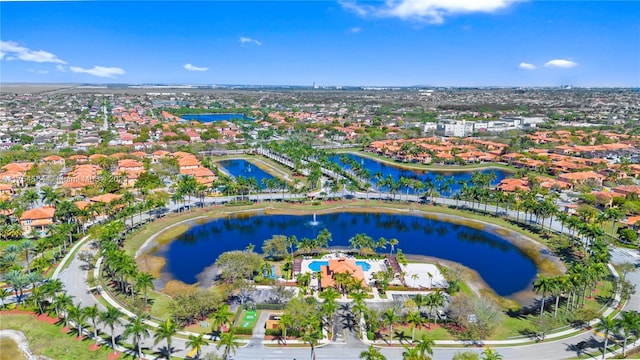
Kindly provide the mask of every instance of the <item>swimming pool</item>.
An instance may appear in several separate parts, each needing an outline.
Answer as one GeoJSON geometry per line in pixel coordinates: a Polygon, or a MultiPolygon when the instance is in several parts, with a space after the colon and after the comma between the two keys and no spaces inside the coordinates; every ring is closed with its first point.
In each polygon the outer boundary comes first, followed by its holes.
{"type": "MultiPolygon", "coordinates": [[[[308,265],[310,270],[314,272],[316,272],[320,271],[322,265],[323,266],[327,266],[329,263],[329,261],[317,260],[313,261],[308,265]]],[[[356,261],[356,265],[360,266],[363,270],[365,272],[369,271],[371,267],[371,266],[368,262],[364,261],[356,261]]]]}

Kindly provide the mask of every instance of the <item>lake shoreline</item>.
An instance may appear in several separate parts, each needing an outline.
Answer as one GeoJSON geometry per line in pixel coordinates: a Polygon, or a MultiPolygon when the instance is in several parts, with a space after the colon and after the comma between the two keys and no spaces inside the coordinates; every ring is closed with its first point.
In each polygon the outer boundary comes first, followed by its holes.
{"type": "MultiPolygon", "coordinates": [[[[339,205],[329,209],[318,209],[317,211],[288,208],[282,209],[267,206],[256,209],[239,210],[234,214],[259,215],[296,215],[303,216],[316,214],[320,215],[345,212],[391,214],[417,216],[466,226],[491,233],[505,240],[523,252],[534,264],[538,273],[540,272],[540,260],[551,261],[556,272],[562,272],[565,266],[557,258],[553,259],[539,257],[532,257],[530,253],[539,254],[546,250],[545,246],[534,240],[512,230],[501,227],[497,225],[476,220],[465,219],[463,216],[459,216],[411,208],[376,208],[360,206],[339,205]]],[[[521,304],[530,302],[533,295],[530,283],[526,288],[511,295],[503,296],[503,298],[514,300],[521,304]]],[[[200,223],[212,221],[231,214],[227,212],[203,216],[199,216],[179,222],[179,224],[196,220],[200,223]]],[[[473,280],[473,286],[480,291],[487,291],[497,296],[490,286],[477,274],[467,281],[473,280]]],[[[418,254],[406,253],[407,257],[413,259],[423,258],[433,260],[433,262],[448,263],[452,264],[457,262],[450,260],[418,254]]],[[[138,251],[138,255],[144,256],[143,251],[152,256],[148,251],[156,247],[152,244],[157,236],[151,236],[138,251]]],[[[162,273],[163,265],[158,269],[147,269],[157,274],[162,273]]],[[[198,278],[200,283],[204,285],[202,279],[203,273],[199,273],[198,278]]],[[[156,234],[159,235],[172,227],[173,225],[156,234]]],[[[476,270],[460,265],[472,272],[476,270]]],[[[154,262],[160,266],[162,262],[154,262]]],[[[144,257],[137,260],[142,261],[144,257]]]]}

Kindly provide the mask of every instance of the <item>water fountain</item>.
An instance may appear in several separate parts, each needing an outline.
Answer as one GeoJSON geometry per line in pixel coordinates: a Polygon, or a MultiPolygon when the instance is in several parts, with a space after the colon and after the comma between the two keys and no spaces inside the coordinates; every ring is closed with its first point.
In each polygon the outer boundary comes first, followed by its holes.
{"type": "Polygon", "coordinates": [[[311,226],[315,226],[319,224],[319,223],[316,219],[316,215],[314,212],[313,216],[313,220],[309,223],[311,226]]]}

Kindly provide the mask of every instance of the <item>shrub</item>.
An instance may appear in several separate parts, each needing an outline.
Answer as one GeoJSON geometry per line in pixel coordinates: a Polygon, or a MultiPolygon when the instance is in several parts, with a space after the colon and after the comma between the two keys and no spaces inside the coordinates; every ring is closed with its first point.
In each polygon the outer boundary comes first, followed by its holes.
{"type": "Polygon", "coordinates": [[[238,335],[252,335],[253,333],[253,328],[241,327],[231,327],[231,331],[238,335]]]}

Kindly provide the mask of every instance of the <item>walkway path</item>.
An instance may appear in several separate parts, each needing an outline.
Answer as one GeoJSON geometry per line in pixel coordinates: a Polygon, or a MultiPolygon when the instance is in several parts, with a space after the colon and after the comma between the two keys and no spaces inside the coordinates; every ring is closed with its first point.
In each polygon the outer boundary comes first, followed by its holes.
{"type": "MultiPolygon", "coordinates": [[[[579,344],[587,344],[593,348],[599,347],[602,341],[597,335],[588,331],[560,340],[547,340],[541,343],[527,345],[513,346],[523,340],[503,341],[487,341],[486,344],[501,345],[499,352],[507,359],[531,360],[546,359],[550,360],[574,357],[581,351],[579,344]]],[[[67,269],[55,274],[62,280],[69,295],[74,296],[74,303],[80,303],[84,306],[91,306],[96,303],[100,309],[105,310],[86,286],[87,272],[82,262],[78,258],[78,254],[82,251],[96,251],[88,245],[86,240],[76,245],[82,248],[70,259],[71,263],[67,269]]],[[[238,350],[236,358],[249,360],[305,358],[309,355],[309,349],[296,347],[280,348],[265,347],[256,339],[249,340],[248,345],[238,350]]],[[[357,359],[361,351],[366,347],[350,328],[349,319],[340,326],[349,331],[344,332],[344,342],[334,342],[316,350],[317,359],[357,359]]],[[[640,288],[640,257],[634,257],[628,249],[614,249],[612,262],[628,262],[633,259],[638,266],[635,272],[627,274],[627,279],[640,288]]],[[[433,359],[451,359],[456,352],[466,350],[458,348],[436,348],[433,359]]],[[[174,349],[173,356],[184,357],[188,354],[184,339],[176,337],[173,341],[174,349]]],[[[390,359],[398,359],[402,357],[403,348],[389,347],[384,347],[380,350],[390,359]]],[[[624,310],[638,310],[640,306],[640,296],[636,293],[625,306],[624,310]]],[[[153,349],[159,348],[154,346],[152,338],[143,340],[143,347],[153,349]]],[[[202,349],[204,354],[211,352],[218,352],[212,344],[202,349]]],[[[467,349],[477,352],[483,351],[480,347],[475,346],[467,349]]],[[[123,333],[123,327],[119,326],[115,329],[117,334],[123,333]]],[[[443,345],[450,342],[437,341],[443,345]]],[[[150,326],[158,326],[149,321],[150,326]]],[[[342,320],[346,319],[342,311],[342,320]]],[[[585,349],[590,351],[595,349],[585,349]]],[[[164,342],[159,345],[163,346],[164,342]]]]}

